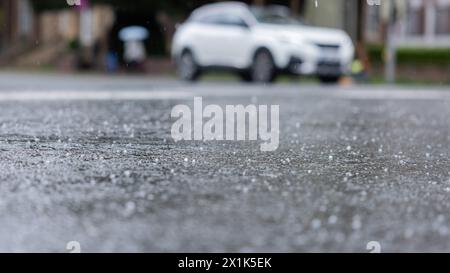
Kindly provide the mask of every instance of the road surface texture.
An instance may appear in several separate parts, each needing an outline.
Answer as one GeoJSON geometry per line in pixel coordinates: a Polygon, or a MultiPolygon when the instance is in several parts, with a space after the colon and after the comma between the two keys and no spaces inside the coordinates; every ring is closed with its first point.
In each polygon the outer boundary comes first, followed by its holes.
{"type": "Polygon", "coordinates": [[[450,251],[450,93],[447,88],[367,86],[349,88],[289,83],[266,86],[245,85],[238,82],[205,82],[194,85],[173,80],[137,77],[75,76],[2,73],[0,79],[0,251],[66,252],[67,241],[79,241],[82,252],[205,252],[365,252],[368,241],[379,242],[382,252],[450,251]],[[170,117],[171,108],[179,103],[193,105],[193,96],[202,96],[205,104],[280,104],[280,146],[276,152],[260,152],[258,142],[173,142],[170,132],[173,121],[170,117]]]}

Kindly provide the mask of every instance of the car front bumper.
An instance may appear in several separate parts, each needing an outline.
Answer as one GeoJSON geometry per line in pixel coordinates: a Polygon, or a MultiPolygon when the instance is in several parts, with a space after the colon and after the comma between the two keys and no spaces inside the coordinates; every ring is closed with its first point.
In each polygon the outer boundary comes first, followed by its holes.
{"type": "Polygon", "coordinates": [[[300,48],[298,47],[292,48],[289,52],[289,60],[284,70],[292,74],[308,75],[331,76],[337,76],[349,74],[350,70],[350,66],[354,56],[354,48],[349,46],[345,47],[343,46],[338,50],[328,52],[316,47],[305,48],[305,47],[300,48]]]}
{"type": "Polygon", "coordinates": [[[286,70],[288,73],[302,75],[308,75],[331,76],[336,76],[345,75],[349,73],[350,62],[345,62],[338,60],[326,60],[308,61],[304,61],[297,57],[292,57],[288,65],[286,70]]]}

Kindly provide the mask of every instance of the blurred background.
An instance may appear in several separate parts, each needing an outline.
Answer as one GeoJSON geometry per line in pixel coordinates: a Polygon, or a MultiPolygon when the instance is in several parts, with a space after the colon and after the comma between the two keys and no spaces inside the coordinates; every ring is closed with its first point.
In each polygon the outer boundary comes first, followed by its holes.
{"type": "MultiPolygon", "coordinates": [[[[174,75],[174,66],[170,59],[171,40],[178,24],[184,21],[195,8],[214,1],[203,0],[193,1],[171,0],[131,1],[105,0],[0,0],[0,68],[41,69],[66,72],[89,71],[112,73],[124,72],[123,45],[119,38],[119,31],[126,26],[135,25],[145,26],[149,33],[149,39],[145,40],[146,54],[145,68],[142,72],[158,75],[174,75]]],[[[379,1],[367,0],[335,0],[331,1],[299,0],[249,0],[244,2],[256,5],[283,5],[288,7],[312,26],[323,26],[343,29],[351,36],[355,45],[358,59],[369,76],[369,82],[374,83],[388,81],[446,84],[450,83],[450,0],[383,0],[380,6],[379,1]],[[390,47],[389,32],[396,42],[390,47]]]]}
{"type": "MultiPolygon", "coordinates": [[[[78,241],[84,252],[297,252],[367,252],[368,241],[379,241],[383,252],[446,252],[450,250],[450,55],[450,0],[246,0],[248,4],[259,6],[280,5],[287,7],[309,25],[340,29],[346,32],[298,26],[299,32],[309,29],[309,34],[329,38],[337,33],[345,37],[344,46],[355,50],[355,58],[349,53],[343,66],[352,74],[321,86],[313,76],[283,76],[278,84],[252,85],[224,72],[205,76],[207,83],[193,84],[177,80],[175,64],[171,57],[172,45],[176,50],[179,35],[194,19],[180,27],[196,8],[217,0],[0,0],[0,252],[63,252],[67,242],[78,241]],[[175,143],[171,135],[173,106],[180,104],[191,105],[196,96],[202,97],[205,105],[280,105],[280,148],[272,153],[260,153],[260,143],[251,141],[188,141],[175,143]]],[[[222,47],[221,60],[244,59],[239,55],[247,45],[242,37],[260,27],[227,21],[234,44],[211,38],[193,40],[206,44],[204,52],[222,47]],[[208,46],[212,40],[218,47],[208,46]]],[[[324,55],[321,50],[308,50],[283,36],[278,42],[291,46],[307,57],[324,55]]],[[[340,46],[305,39],[313,47],[321,48],[334,58],[340,46]]],[[[266,51],[258,67],[256,51],[251,70],[268,66],[267,80],[274,69],[266,51]]],[[[272,38],[291,26],[281,24],[260,36],[272,38]]],[[[195,67],[196,58],[185,58],[187,68],[195,67]]],[[[217,34],[215,26],[227,24],[220,21],[207,33],[217,34]]],[[[294,65],[307,63],[298,57],[294,65]]],[[[225,5],[219,5],[221,14],[225,5]]]]}

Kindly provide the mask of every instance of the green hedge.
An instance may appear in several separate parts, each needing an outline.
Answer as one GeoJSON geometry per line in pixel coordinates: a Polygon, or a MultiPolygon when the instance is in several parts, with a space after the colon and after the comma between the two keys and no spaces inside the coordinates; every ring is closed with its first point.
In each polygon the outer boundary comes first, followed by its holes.
{"type": "MultiPolygon", "coordinates": [[[[429,64],[450,65],[450,48],[429,48],[407,47],[397,49],[397,59],[399,64],[429,64]]],[[[384,47],[380,45],[367,45],[367,50],[370,60],[375,63],[379,63],[383,62],[384,47]]]]}

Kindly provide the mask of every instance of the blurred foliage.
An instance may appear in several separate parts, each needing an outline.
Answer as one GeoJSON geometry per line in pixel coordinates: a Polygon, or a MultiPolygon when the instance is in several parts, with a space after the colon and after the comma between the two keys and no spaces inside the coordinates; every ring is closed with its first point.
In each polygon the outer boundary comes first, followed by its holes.
{"type": "Polygon", "coordinates": [[[68,6],[66,2],[67,1],[63,1],[45,0],[31,0],[33,6],[38,12],[49,9],[59,9],[64,8],[68,6]]]}
{"type": "MultiPolygon", "coordinates": [[[[429,64],[446,65],[450,65],[450,48],[437,48],[415,47],[402,47],[397,50],[397,60],[399,64],[429,64]]],[[[367,50],[370,60],[375,63],[380,63],[384,62],[384,55],[385,49],[383,45],[368,45],[367,50]]]]}
{"type": "Polygon", "coordinates": [[[446,64],[450,64],[450,48],[401,48],[398,53],[398,59],[400,63],[407,63],[411,62],[418,63],[427,63],[446,64]]]}
{"type": "Polygon", "coordinates": [[[3,11],[1,10],[1,6],[0,8],[0,31],[2,31],[4,27],[3,20],[3,11]]]}
{"type": "Polygon", "coordinates": [[[370,45],[366,45],[366,50],[368,55],[371,62],[383,62],[383,58],[384,48],[382,45],[374,44],[368,44],[370,45]]]}
{"type": "MultiPolygon", "coordinates": [[[[131,1],[117,0],[90,0],[90,4],[98,4],[102,3],[109,4],[118,10],[131,12],[134,11],[154,13],[154,12],[162,10],[174,14],[184,14],[188,13],[197,7],[211,1],[203,0],[188,1],[184,0],[173,0],[169,1],[165,0],[135,0],[131,1]]],[[[52,10],[56,9],[69,8],[68,4],[63,0],[31,0],[35,9],[39,12],[47,10],[52,10]]]]}
{"type": "Polygon", "coordinates": [[[80,46],[79,39],[77,38],[73,38],[75,39],[71,39],[68,43],[67,48],[72,51],[74,51],[80,48],[80,46]]]}

